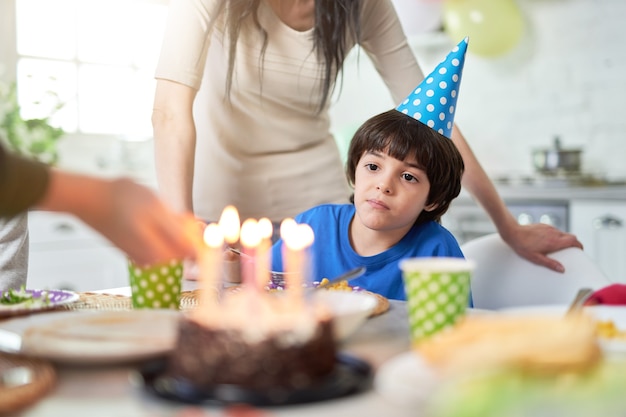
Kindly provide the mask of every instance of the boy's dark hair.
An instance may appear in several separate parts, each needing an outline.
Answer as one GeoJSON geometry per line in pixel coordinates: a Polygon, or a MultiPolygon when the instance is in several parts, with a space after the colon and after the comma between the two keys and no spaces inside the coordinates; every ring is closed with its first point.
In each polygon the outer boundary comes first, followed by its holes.
{"type": "Polygon", "coordinates": [[[384,152],[396,159],[403,161],[408,157],[414,157],[419,167],[425,171],[430,183],[430,189],[426,205],[436,203],[437,207],[431,211],[422,211],[418,217],[415,224],[420,224],[430,220],[440,222],[442,216],[447,210],[452,200],[459,195],[461,188],[461,179],[464,169],[464,163],[458,150],[451,140],[442,135],[420,122],[394,109],[375,116],[363,123],[355,133],[350,144],[346,169],[346,173],[349,183],[354,186],[356,166],[363,155],[368,151],[384,152]]]}

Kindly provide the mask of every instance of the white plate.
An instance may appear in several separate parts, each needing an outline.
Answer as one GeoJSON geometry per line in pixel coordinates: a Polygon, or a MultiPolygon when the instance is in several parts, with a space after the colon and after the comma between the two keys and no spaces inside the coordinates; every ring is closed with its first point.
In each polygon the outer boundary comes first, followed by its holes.
{"type": "MultiPolygon", "coordinates": [[[[612,321],[619,331],[626,332],[626,306],[597,305],[585,307],[585,311],[591,313],[597,320],[604,321],[612,321]]],[[[626,339],[612,339],[600,338],[600,344],[604,351],[610,353],[615,353],[626,354],[626,339]]]]}
{"type": "MultiPolygon", "coordinates": [[[[0,329],[4,330],[5,339],[12,334],[22,338],[19,353],[63,363],[84,364],[105,364],[136,361],[161,356],[172,350],[175,346],[178,321],[183,313],[173,310],[157,310],[148,309],[127,311],[77,311],[40,314],[8,320],[0,323],[0,329]]],[[[0,350],[9,351],[16,346],[13,340],[13,345],[0,343],[0,350]]]]}
{"type": "MultiPolygon", "coordinates": [[[[374,381],[374,389],[390,403],[416,410],[424,411],[444,380],[431,368],[416,351],[408,351],[397,356],[384,363],[377,371],[374,381]]],[[[584,310],[599,320],[612,320],[618,329],[626,331],[626,306],[609,306],[604,305],[584,307],[584,310]]],[[[545,306],[533,306],[513,308],[499,311],[493,314],[530,315],[564,315],[567,310],[568,305],[547,305],[545,306]]],[[[600,345],[605,352],[613,354],[626,354],[626,341],[611,341],[600,339],[600,345]]],[[[468,310],[470,314],[487,312],[468,310]]],[[[416,415],[421,413],[416,411],[416,415]]]]}
{"type": "Polygon", "coordinates": [[[390,403],[415,410],[423,410],[438,388],[441,382],[435,371],[415,351],[409,351],[396,356],[387,361],[377,370],[374,382],[374,389],[390,403]]]}
{"type": "MultiPolygon", "coordinates": [[[[597,320],[605,321],[612,320],[617,328],[621,331],[626,331],[626,306],[599,305],[589,306],[584,307],[584,311],[589,314],[597,320]]],[[[568,305],[547,305],[545,306],[532,306],[511,308],[500,310],[502,313],[518,315],[564,315],[568,309],[568,305]]],[[[603,338],[599,338],[600,345],[604,352],[626,354],[626,340],[611,340],[603,338]]]]}
{"type": "MultiPolygon", "coordinates": [[[[377,371],[374,380],[374,389],[390,403],[416,411],[416,415],[428,414],[427,408],[432,398],[440,388],[443,381],[441,377],[414,349],[400,354],[383,363],[377,371]]],[[[498,314],[491,310],[467,308],[468,315],[487,315],[498,314]]]]}

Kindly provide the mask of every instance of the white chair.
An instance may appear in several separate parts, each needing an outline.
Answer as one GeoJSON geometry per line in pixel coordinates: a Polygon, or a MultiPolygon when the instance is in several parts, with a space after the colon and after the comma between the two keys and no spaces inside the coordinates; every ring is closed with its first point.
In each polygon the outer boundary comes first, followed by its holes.
{"type": "Polygon", "coordinates": [[[472,275],[471,288],[475,308],[495,310],[510,307],[541,305],[558,305],[569,304],[574,298],[579,289],[584,287],[598,289],[611,284],[609,280],[587,255],[584,251],[577,248],[569,248],[552,253],[550,256],[562,263],[565,268],[565,273],[558,273],[541,266],[536,265],[518,255],[496,234],[491,234],[464,243],[461,248],[466,258],[476,262],[476,267],[472,275]]]}

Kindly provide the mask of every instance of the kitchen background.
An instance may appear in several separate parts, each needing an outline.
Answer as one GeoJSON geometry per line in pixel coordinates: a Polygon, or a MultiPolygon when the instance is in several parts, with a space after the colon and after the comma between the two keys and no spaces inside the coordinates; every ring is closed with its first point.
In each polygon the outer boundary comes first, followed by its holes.
{"type": "MultiPolygon", "coordinates": [[[[619,0],[516,0],[524,18],[525,28],[520,43],[502,55],[488,57],[472,54],[472,38],[470,40],[455,119],[486,170],[494,176],[532,173],[531,149],[551,146],[553,137],[560,136],[563,147],[583,147],[583,170],[621,180],[626,176],[624,157],[626,150],[626,107],[624,94],[626,90],[626,51],[623,47],[626,31],[622,18],[626,13],[626,2],[619,0]]],[[[353,69],[345,76],[342,96],[333,113],[337,127],[350,126],[394,105],[380,80],[362,52],[358,69],[353,53],[353,69]]],[[[412,34],[411,44],[425,72],[429,72],[447,53],[455,43],[443,31],[412,34]]],[[[407,1],[396,1],[403,6],[407,1]]]]}
{"type": "MultiPolygon", "coordinates": [[[[626,167],[623,161],[626,154],[626,123],[624,98],[626,91],[626,50],[622,45],[626,35],[623,18],[626,14],[626,3],[622,0],[515,0],[524,22],[521,40],[504,53],[489,57],[473,53],[471,39],[460,92],[456,120],[483,166],[496,183],[501,194],[520,222],[544,221],[577,234],[590,255],[598,261],[611,279],[626,282],[626,230],[623,225],[626,215],[626,167]],[[581,169],[564,176],[561,172],[548,176],[537,173],[533,166],[532,153],[535,149],[551,147],[558,135],[564,148],[581,150],[581,169]]],[[[31,255],[29,279],[31,286],[63,286],[81,290],[126,285],[124,256],[71,217],[36,212],[31,215],[31,255]],[[94,272],[94,262],[102,266],[94,272]]],[[[155,185],[150,136],[133,131],[103,134],[71,133],[61,140],[59,165],[64,168],[105,176],[128,174],[145,183],[155,185]]],[[[348,58],[341,91],[331,113],[340,148],[344,149],[354,129],[370,116],[395,106],[364,52],[353,51],[348,58]]],[[[395,0],[415,53],[426,74],[442,59],[458,40],[441,31],[442,0],[395,0]],[[416,20],[428,30],[417,30],[410,22],[416,20]],[[423,17],[411,16],[412,10],[419,10],[423,17]]],[[[464,192],[453,205],[444,222],[461,241],[494,231],[493,226],[464,192]]],[[[15,53],[14,23],[11,18],[16,0],[1,0],[0,8],[0,61],[5,68],[0,78],[12,78],[15,53]]],[[[149,123],[149,108],[139,112],[137,117],[149,123]]],[[[151,39],[150,51],[158,47],[159,39],[151,39]]],[[[155,0],[147,2],[162,6],[166,1],[155,0]]],[[[101,35],[110,36],[110,28],[101,35]]]]}

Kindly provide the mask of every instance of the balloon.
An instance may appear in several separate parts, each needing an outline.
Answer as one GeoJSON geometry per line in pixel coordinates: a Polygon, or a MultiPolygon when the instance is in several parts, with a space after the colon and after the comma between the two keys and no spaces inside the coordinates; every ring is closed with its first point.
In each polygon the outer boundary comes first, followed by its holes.
{"type": "Polygon", "coordinates": [[[507,52],[519,42],[524,29],[524,24],[522,15],[514,0],[445,0],[443,6],[443,15],[444,29],[454,42],[469,35],[469,52],[488,57],[493,57],[507,52]]]}

